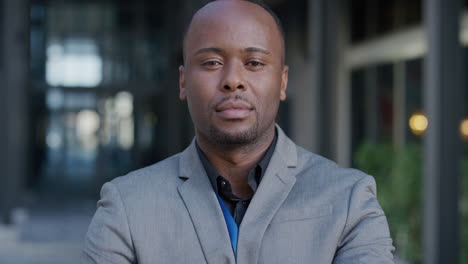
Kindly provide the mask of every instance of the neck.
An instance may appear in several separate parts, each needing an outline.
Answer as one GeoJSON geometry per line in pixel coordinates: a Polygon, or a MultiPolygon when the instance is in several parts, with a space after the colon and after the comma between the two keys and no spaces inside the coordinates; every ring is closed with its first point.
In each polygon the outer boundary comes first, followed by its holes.
{"type": "Polygon", "coordinates": [[[240,197],[245,197],[250,196],[253,192],[247,182],[248,173],[250,169],[258,163],[274,139],[275,133],[274,125],[271,129],[255,142],[249,145],[232,147],[212,144],[197,133],[197,142],[211,164],[216,171],[230,182],[233,192],[240,197]]]}

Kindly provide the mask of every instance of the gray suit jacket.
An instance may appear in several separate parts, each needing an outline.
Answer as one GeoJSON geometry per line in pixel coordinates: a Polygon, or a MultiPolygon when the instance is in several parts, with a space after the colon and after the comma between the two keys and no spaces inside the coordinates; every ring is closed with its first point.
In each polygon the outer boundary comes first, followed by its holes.
{"type": "Polygon", "coordinates": [[[234,256],[226,224],[214,191],[197,154],[194,142],[183,152],[151,166],[136,171],[107,183],[102,187],[101,198],[86,237],[81,263],[129,263],[152,264],[157,263],[180,264],[263,263],[267,264],[312,263],[322,264],[329,263],[393,263],[393,248],[386,218],[376,198],[375,179],[356,170],[340,168],[335,163],[307,151],[297,146],[278,128],[278,142],[270,163],[239,228],[237,256],[234,256]]]}

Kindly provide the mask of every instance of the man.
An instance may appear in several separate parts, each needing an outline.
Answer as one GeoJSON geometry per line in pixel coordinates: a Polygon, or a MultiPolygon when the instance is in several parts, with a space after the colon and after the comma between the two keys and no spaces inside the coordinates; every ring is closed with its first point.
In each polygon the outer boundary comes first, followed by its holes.
{"type": "Polygon", "coordinates": [[[208,3],[195,14],[186,33],[183,45],[184,65],[180,67],[180,98],[187,101],[197,137],[185,151],[149,167],[131,173],[103,185],[98,208],[87,233],[82,263],[246,263],[392,263],[392,244],[385,216],[376,199],[374,179],[356,170],[339,168],[336,164],[296,146],[274,123],[280,101],[285,99],[288,77],[288,67],[284,64],[285,51],[284,36],[278,19],[268,8],[257,2],[241,0],[222,0],[208,3]]]}

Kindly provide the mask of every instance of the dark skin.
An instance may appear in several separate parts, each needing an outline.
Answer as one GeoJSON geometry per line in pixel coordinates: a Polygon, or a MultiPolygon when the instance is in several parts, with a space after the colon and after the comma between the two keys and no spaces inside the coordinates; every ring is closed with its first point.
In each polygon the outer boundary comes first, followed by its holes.
{"type": "Polygon", "coordinates": [[[288,76],[288,66],[284,65],[284,44],[280,31],[270,14],[257,5],[244,1],[227,0],[210,3],[196,13],[188,30],[184,44],[184,65],[179,68],[180,78],[180,99],[187,100],[191,116],[194,123],[197,142],[214,168],[231,183],[233,193],[240,197],[250,197],[254,192],[247,183],[248,172],[262,157],[274,139],[275,129],[275,119],[280,101],[285,100],[288,76]]]}

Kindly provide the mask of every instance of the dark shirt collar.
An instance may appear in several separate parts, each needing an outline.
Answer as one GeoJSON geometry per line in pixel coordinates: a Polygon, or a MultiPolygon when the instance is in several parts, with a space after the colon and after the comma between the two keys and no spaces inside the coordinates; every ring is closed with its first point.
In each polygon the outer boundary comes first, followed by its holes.
{"type": "MultiPolygon", "coordinates": [[[[248,183],[254,192],[256,191],[261,181],[268,166],[275,149],[278,137],[277,132],[275,127],[275,135],[273,140],[269,147],[263,156],[260,160],[254,167],[249,170],[248,175],[248,183]]],[[[224,181],[225,179],[216,171],[208,160],[206,156],[200,148],[197,142],[195,141],[196,148],[201,161],[206,172],[215,191],[219,194],[218,185],[218,178],[221,177],[224,181]]]]}

